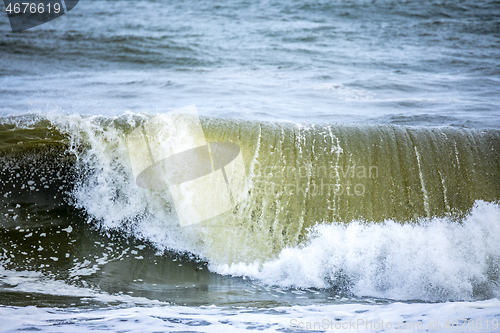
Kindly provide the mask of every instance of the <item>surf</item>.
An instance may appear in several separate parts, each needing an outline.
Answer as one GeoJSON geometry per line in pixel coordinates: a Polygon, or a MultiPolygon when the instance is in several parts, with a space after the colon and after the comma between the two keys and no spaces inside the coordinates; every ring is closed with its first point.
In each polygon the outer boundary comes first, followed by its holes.
{"type": "Polygon", "coordinates": [[[390,296],[399,299],[434,299],[476,299],[498,294],[498,253],[496,249],[499,220],[498,203],[500,195],[500,132],[495,129],[473,129],[449,127],[417,127],[390,125],[306,124],[233,120],[207,117],[200,120],[208,142],[230,142],[240,147],[245,165],[246,192],[243,200],[230,211],[195,226],[181,228],[168,190],[153,190],[137,186],[127,152],[127,135],[154,115],[129,113],[113,117],[58,116],[3,118],[1,131],[2,212],[6,218],[5,228],[34,223],[21,214],[22,209],[35,217],[40,210],[57,211],[62,207],[78,212],[88,223],[106,231],[120,232],[148,242],[158,250],[193,254],[206,261],[212,271],[226,275],[247,276],[266,283],[288,287],[342,288],[358,295],[390,296]],[[425,265],[426,260],[436,255],[450,264],[425,265]],[[447,246],[435,249],[432,240],[437,233],[447,246]],[[399,284],[402,276],[409,276],[411,287],[399,284]],[[409,266],[416,259],[423,262],[418,270],[409,266]],[[302,263],[312,264],[303,275],[302,263]],[[432,271],[442,274],[440,278],[432,279],[432,271]]]}

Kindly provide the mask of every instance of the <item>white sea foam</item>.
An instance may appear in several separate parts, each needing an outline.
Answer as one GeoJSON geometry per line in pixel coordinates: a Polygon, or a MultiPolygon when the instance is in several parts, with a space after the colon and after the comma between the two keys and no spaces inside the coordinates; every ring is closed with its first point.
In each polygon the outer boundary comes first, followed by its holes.
{"type": "MultiPolygon", "coordinates": [[[[187,228],[179,228],[168,192],[151,191],[137,187],[133,178],[126,148],[126,135],[123,130],[123,124],[128,122],[131,128],[139,115],[121,116],[119,129],[110,119],[105,120],[109,126],[103,126],[93,119],[76,116],[53,119],[59,128],[70,135],[73,147],[86,147],[84,153],[74,150],[80,162],[89,170],[73,194],[77,205],[104,228],[125,230],[137,237],[149,240],[159,248],[190,252],[208,260],[210,270],[221,274],[250,277],[270,285],[304,288],[339,288],[358,296],[369,296],[403,300],[474,300],[500,297],[500,208],[498,204],[478,201],[468,215],[458,221],[451,218],[428,218],[404,224],[388,220],[382,223],[363,222],[355,221],[347,224],[325,221],[311,230],[302,245],[282,249],[275,258],[257,257],[260,261],[252,262],[244,255],[255,249],[245,249],[240,260],[223,260],[232,256],[220,252],[235,251],[236,241],[227,241],[230,245],[212,250],[211,233],[215,233],[220,237],[231,237],[232,230],[215,230],[203,231],[187,228]]],[[[247,247],[255,243],[248,241],[247,247]]],[[[270,243],[265,239],[260,241],[270,243]]]]}
{"type": "Polygon", "coordinates": [[[380,304],[345,304],[279,307],[271,309],[245,308],[223,308],[215,306],[190,307],[176,306],[135,307],[116,309],[99,309],[95,310],[19,307],[0,307],[0,316],[2,320],[1,332],[10,332],[20,330],[33,330],[45,332],[110,332],[156,332],[161,331],[218,332],[238,332],[250,330],[257,330],[261,332],[280,332],[302,328],[306,330],[346,332],[362,331],[371,332],[421,332],[425,331],[440,332],[496,332],[500,324],[498,317],[500,301],[496,299],[485,301],[439,303],[433,304],[406,304],[402,303],[380,304]]]}
{"type": "MultiPolygon", "coordinates": [[[[177,220],[170,196],[167,191],[151,191],[137,186],[133,175],[126,143],[126,135],[123,130],[112,126],[103,126],[99,122],[99,117],[92,117],[70,116],[66,117],[48,116],[62,132],[66,132],[70,138],[71,151],[77,158],[85,173],[73,194],[76,206],[84,209],[93,220],[98,222],[103,229],[120,229],[125,230],[140,238],[148,239],[160,249],[170,248],[179,251],[186,251],[197,252],[196,237],[189,236],[189,230],[178,228],[177,220]],[[87,147],[84,152],[79,151],[77,147],[87,147]]],[[[126,123],[133,129],[135,122],[144,115],[129,113],[120,117],[120,124],[126,123]]],[[[113,118],[107,118],[107,122],[112,122],[113,118]]]]}
{"type": "Polygon", "coordinates": [[[480,298],[498,297],[500,293],[499,283],[500,279],[499,265],[500,261],[500,205],[478,201],[471,212],[461,223],[445,218],[434,218],[430,220],[423,220],[418,224],[402,224],[390,221],[378,224],[357,222],[346,224],[321,224],[312,230],[308,242],[302,246],[282,250],[277,259],[249,264],[241,262],[228,265],[212,265],[211,269],[222,274],[250,277],[271,285],[305,288],[309,287],[324,288],[335,286],[345,287],[357,296],[370,296],[404,300],[418,299],[423,300],[468,300],[480,298]]]}

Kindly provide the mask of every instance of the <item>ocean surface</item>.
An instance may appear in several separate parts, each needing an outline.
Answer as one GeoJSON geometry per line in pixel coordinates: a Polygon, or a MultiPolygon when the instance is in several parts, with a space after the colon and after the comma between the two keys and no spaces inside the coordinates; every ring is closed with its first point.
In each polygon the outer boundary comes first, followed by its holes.
{"type": "MultiPolygon", "coordinates": [[[[238,332],[242,331],[285,332],[373,331],[500,332],[500,2],[483,0],[282,1],[82,1],[65,16],[29,30],[12,34],[5,11],[0,18],[0,331],[92,332],[238,332]],[[159,115],[193,104],[197,107],[206,141],[238,144],[245,168],[246,195],[233,209],[205,223],[181,227],[171,192],[138,187],[127,147],[132,131],[159,115]]],[[[157,129],[168,137],[169,127],[157,129]]]]}

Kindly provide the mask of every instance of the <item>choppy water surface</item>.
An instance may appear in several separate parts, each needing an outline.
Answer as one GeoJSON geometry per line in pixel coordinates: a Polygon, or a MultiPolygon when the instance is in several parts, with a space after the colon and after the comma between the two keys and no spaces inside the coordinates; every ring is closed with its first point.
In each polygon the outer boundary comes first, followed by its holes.
{"type": "Polygon", "coordinates": [[[390,1],[234,1],[223,3],[208,1],[127,1],[83,1],[69,14],[48,24],[17,34],[9,33],[7,16],[1,18],[1,64],[2,113],[52,111],[92,114],[120,113],[130,109],[172,108],[196,104],[203,113],[245,118],[276,119],[288,121],[346,121],[427,125],[498,126],[499,28],[499,6],[497,1],[390,1]]]}
{"type": "Polygon", "coordinates": [[[500,316],[500,115],[499,111],[500,5],[497,1],[231,1],[223,4],[211,1],[82,1],[67,15],[31,30],[11,34],[6,15],[0,16],[0,311],[3,331],[27,330],[58,331],[294,331],[298,328],[324,330],[498,331],[500,316]],[[211,142],[234,142],[240,147],[247,172],[248,194],[232,211],[209,223],[183,228],[179,224],[169,192],[153,191],[136,186],[127,149],[127,137],[135,127],[161,112],[196,103],[206,139],[211,142]]]}

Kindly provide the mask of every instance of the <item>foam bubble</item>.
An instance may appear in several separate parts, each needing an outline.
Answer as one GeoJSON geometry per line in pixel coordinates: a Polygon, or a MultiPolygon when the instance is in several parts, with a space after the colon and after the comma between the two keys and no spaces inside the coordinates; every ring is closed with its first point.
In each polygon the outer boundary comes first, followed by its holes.
{"type": "Polygon", "coordinates": [[[411,332],[421,331],[444,332],[467,332],[499,328],[498,313],[500,301],[495,299],[486,301],[427,304],[404,304],[400,303],[384,304],[337,304],[283,307],[268,309],[240,307],[234,308],[223,308],[215,306],[188,307],[184,306],[160,306],[99,309],[95,310],[75,309],[71,310],[35,307],[8,307],[0,306],[0,315],[3,319],[2,330],[9,331],[33,330],[45,332],[71,332],[106,331],[129,331],[148,332],[171,331],[208,332],[238,332],[249,330],[257,330],[265,332],[294,331],[299,328],[307,330],[322,331],[351,332],[356,330],[366,332],[392,332],[400,330],[411,332]]]}
{"type": "MultiPolygon", "coordinates": [[[[500,280],[500,210],[498,204],[477,201],[470,214],[458,222],[450,218],[429,218],[403,224],[387,219],[383,222],[351,222],[344,224],[334,221],[350,221],[348,213],[344,219],[335,219],[346,211],[341,204],[355,212],[369,210],[381,218],[392,212],[389,204],[380,212],[376,213],[380,197],[391,194],[389,190],[371,193],[370,200],[351,200],[347,197],[333,198],[340,201],[325,209],[325,198],[313,198],[308,201],[300,197],[255,191],[253,198],[245,204],[218,229],[180,228],[169,193],[165,191],[152,191],[138,187],[135,183],[126,145],[127,134],[148,117],[130,113],[118,117],[110,118],[68,116],[51,119],[58,129],[69,137],[70,150],[77,158],[82,177],[72,194],[77,207],[84,209],[92,222],[96,222],[104,229],[118,229],[149,241],[160,250],[171,249],[180,252],[190,252],[207,260],[212,270],[218,273],[251,277],[270,285],[305,288],[339,288],[358,296],[386,297],[394,299],[451,300],[484,299],[498,296],[500,280]],[[304,228],[323,218],[325,223],[317,225],[306,235],[304,228]],[[367,206],[355,206],[359,202],[370,202],[367,206]],[[335,214],[325,215],[332,210],[335,214]]],[[[301,131],[291,132],[301,143],[291,142],[298,151],[297,159],[315,158],[337,156],[334,160],[338,165],[338,153],[325,151],[335,146],[333,137],[323,129],[316,132],[312,126],[310,134],[324,135],[324,147],[301,131]]],[[[480,189],[481,180],[473,179],[464,184],[453,166],[447,169],[449,176],[445,193],[453,191],[451,185],[457,183],[464,192],[459,197],[471,202],[480,189]]],[[[282,147],[278,155],[269,154],[259,139],[254,147],[242,147],[252,154],[249,170],[263,162],[273,165],[282,161],[288,151],[282,147]],[[259,155],[275,156],[269,160],[259,160],[259,155]]],[[[438,185],[434,190],[435,211],[419,209],[413,212],[418,216],[435,215],[443,211],[438,207],[444,201],[438,185]]],[[[412,190],[416,196],[406,198],[417,207],[421,206],[421,182],[416,181],[412,190]]],[[[435,183],[434,164],[429,162],[427,168],[432,177],[422,173],[419,178],[426,177],[425,188],[430,194],[430,186],[435,183]]],[[[284,144],[288,137],[281,127],[281,139],[266,144],[284,144]]],[[[228,140],[223,127],[212,126],[222,139],[228,140]]],[[[426,155],[419,149],[422,160],[440,155],[431,150],[426,155]]],[[[424,131],[421,138],[423,147],[432,133],[424,131]]],[[[489,172],[483,172],[487,181],[495,172],[487,162],[489,172]]],[[[468,138],[472,133],[452,132],[459,138],[468,138]]],[[[494,183],[487,189],[492,197],[496,195],[494,183]]],[[[468,162],[477,169],[477,156],[468,162]]],[[[400,191],[406,192],[402,173],[400,191]]],[[[383,179],[389,186],[392,178],[388,176],[383,179]]],[[[413,210],[400,207],[409,215],[413,210]]],[[[362,133],[357,127],[353,133],[362,133]]],[[[268,129],[272,135],[277,129],[268,129]]],[[[491,133],[495,141],[497,134],[491,133]]],[[[230,131],[235,131],[232,123],[230,131]]]]}
{"type": "Polygon", "coordinates": [[[390,220],[380,224],[356,222],[348,224],[321,224],[311,230],[308,241],[302,246],[283,249],[277,258],[263,263],[256,262],[249,264],[242,262],[232,264],[211,265],[211,269],[223,274],[251,277],[269,285],[304,288],[341,288],[350,292],[357,296],[370,296],[404,300],[418,299],[425,300],[465,300],[499,297],[500,270],[500,205],[478,201],[468,216],[459,223],[448,218],[435,218],[412,224],[401,224],[390,220]]]}

